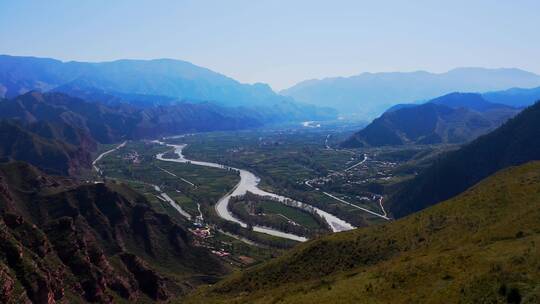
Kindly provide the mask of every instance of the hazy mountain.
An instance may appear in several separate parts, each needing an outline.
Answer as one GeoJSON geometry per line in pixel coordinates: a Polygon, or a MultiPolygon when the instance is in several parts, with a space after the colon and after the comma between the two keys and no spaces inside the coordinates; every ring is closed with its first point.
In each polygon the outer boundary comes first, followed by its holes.
{"type": "Polygon", "coordinates": [[[223,106],[234,107],[238,106],[272,108],[276,105],[282,109],[303,108],[301,112],[285,113],[281,117],[282,121],[295,118],[304,119],[321,119],[334,118],[336,113],[329,109],[319,109],[295,102],[292,98],[278,95],[267,84],[243,84],[233,79],[199,66],[184,61],[168,59],[146,60],[121,60],[97,63],[79,62],[64,62],[53,59],[0,55],[0,97],[11,98],[33,90],[62,92],[91,101],[97,101],[108,104],[128,103],[139,106],[171,105],[188,101],[192,103],[211,102],[223,106]]]}
{"type": "Polygon", "coordinates": [[[196,285],[214,280],[227,271],[220,261],[205,249],[192,246],[188,230],[167,215],[155,212],[145,198],[125,185],[112,183],[102,184],[83,184],[64,178],[49,176],[27,164],[18,161],[7,164],[0,164],[0,291],[0,303],[84,303],[88,302],[109,303],[145,303],[165,300],[178,297],[196,285]]]}
{"type": "Polygon", "coordinates": [[[524,107],[529,106],[533,104],[540,99],[540,87],[530,89],[518,88],[512,88],[507,90],[501,91],[490,92],[482,94],[485,99],[491,102],[497,103],[504,104],[516,107],[524,107]]]}
{"type": "MultiPolygon", "coordinates": [[[[487,101],[501,105],[505,105],[517,108],[527,107],[533,104],[540,99],[540,87],[536,87],[531,89],[519,88],[512,88],[507,90],[499,91],[495,91],[483,93],[481,95],[485,101],[487,101]]],[[[388,112],[407,107],[412,107],[420,103],[406,103],[404,104],[398,104],[393,106],[386,110],[388,112]]]]}
{"type": "Polygon", "coordinates": [[[468,93],[452,93],[434,99],[422,105],[402,105],[386,112],[363,129],[355,134],[341,145],[345,147],[383,146],[392,145],[452,143],[462,143],[473,139],[494,129],[519,112],[520,111],[509,106],[488,102],[480,94],[468,93]]]}
{"type": "Polygon", "coordinates": [[[521,164],[533,160],[540,160],[540,102],[522,112],[491,133],[482,136],[458,150],[438,157],[431,166],[421,172],[413,179],[405,183],[399,191],[393,195],[386,204],[394,216],[401,217],[429,206],[454,196],[486,177],[500,169],[521,164]]]}
{"type": "Polygon", "coordinates": [[[400,220],[323,237],[295,247],[280,257],[231,276],[212,287],[203,289],[182,303],[347,303],[535,303],[540,295],[538,289],[540,274],[536,267],[540,262],[537,244],[540,240],[540,202],[538,195],[540,188],[540,162],[534,162],[504,170],[484,180],[457,197],[400,220]]]}
{"type": "Polygon", "coordinates": [[[431,99],[449,93],[458,91],[463,92],[483,92],[507,89],[513,87],[520,87],[527,88],[540,86],[540,75],[516,69],[458,68],[445,73],[436,74],[422,71],[403,73],[363,73],[355,76],[330,78],[319,80],[307,80],[279,93],[293,97],[295,100],[321,106],[331,106],[343,113],[357,113],[366,118],[375,117],[391,106],[400,103],[431,99]]]}
{"type": "Polygon", "coordinates": [[[94,63],[80,62],[64,62],[52,59],[27,57],[20,57],[1,55],[0,60],[0,83],[4,88],[4,97],[13,97],[31,90],[42,89],[42,90],[55,89],[67,92],[77,89],[96,89],[108,92],[112,95],[116,93],[162,96],[184,99],[215,101],[230,105],[249,104],[264,104],[276,102],[285,99],[274,93],[267,85],[261,84],[252,85],[239,83],[231,78],[184,61],[168,59],[146,60],[120,60],[109,62],[94,63]]]}
{"type": "Polygon", "coordinates": [[[502,104],[494,103],[486,100],[481,94],[473,93],[458,93],[456,92],[432,99],[428,103],[447,106],[456,109],[461,108],[465,108],[476,111],[480,112],[484,112],[497,109],[513,109],[515,108],[502,104]]]}

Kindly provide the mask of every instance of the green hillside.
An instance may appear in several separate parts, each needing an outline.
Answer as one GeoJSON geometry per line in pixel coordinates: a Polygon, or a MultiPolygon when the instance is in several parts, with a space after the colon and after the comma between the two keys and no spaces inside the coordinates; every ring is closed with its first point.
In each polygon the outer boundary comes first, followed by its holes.
{"type": "Polygon", "coordinates": [[[540,296],[540,162],[532,162],[521,166],[505,169],[484,180],[456,197],[425,210],[394,222],[332,235],[300,245],[283,256],[244,272],[238,273],[212,287],[200,290],[184,303],[420,303],[539,303],[540,296]]]}

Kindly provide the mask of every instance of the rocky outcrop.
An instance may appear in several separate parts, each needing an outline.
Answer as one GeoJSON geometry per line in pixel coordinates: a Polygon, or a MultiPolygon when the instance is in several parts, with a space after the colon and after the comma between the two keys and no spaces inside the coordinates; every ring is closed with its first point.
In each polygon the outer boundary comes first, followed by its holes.
{"type": "MultiPolygon", "coordinates": [[[[16,282],[11,275],[8,267],[1,263],[0,264],[0,303],[15,303],[14,298],[15,300],[15,286],[16,282]]],[[[27,302],[29,300],[26,298],[27,302]]]]}
{"type": "MultiPolygon", "coordinates": [[[[17,280],[23,287],[28,298],[34,303],[45,303],[50,304],[55,302],[64,296],[63,280],[63,270],[61,266],[55,266],[48,257],[41,258],[28,248],[24,246],[22,240],[20,242],[18,236],[18,230],[25,230],[27,227],[15,227],[16,231],[12,231],[3,220],[0,223],[0,261],[6,265],[16,276],[17,280]]],[[[4,284],[8,283],[6,288],[9,289],[9,282],[13,279],[6,275],[6,279],[4,284]]],[[[21,221],[19,225],[23,226],[25,223],[21,221]]]]}
{"type": "Polygon", "coordinates": [[[164,300],[168,299],[170,295],[166,288],[165,279],[147,265],[143,260],[132,254],[127,253],[123,253],[120,257],[127,268],[134,276],[137,281],[139,289],[146,293],[151,298],[155,300],[164,300]]]}

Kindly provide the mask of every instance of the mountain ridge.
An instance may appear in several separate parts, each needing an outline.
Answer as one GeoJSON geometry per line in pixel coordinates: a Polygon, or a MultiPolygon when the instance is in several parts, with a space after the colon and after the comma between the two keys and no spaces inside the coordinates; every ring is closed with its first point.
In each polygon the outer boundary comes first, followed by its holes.
{"type": "Polygon", "coordinates": [[[280,97],[267,86],[256,84],[252,85],[241,83],[227,76],[193,64],[186,61],[169,59],[139,60],[122,59],[113,61],[100,62],[64,61],[48,58],[0,55],[0,83],[5,87],[3,97],[13,97],[34,89],[52,89],[66,84],[84,81],[93,82],[96,88],[117,91],[121,93],[130,93],[160,95],[182,99],[197,99],[229,103],[233,105],[246,104],[250,98],[252,104],[260,104],[267,101],[275,102],[281,100],[291,100],[286,97],[280,97]],[[195,80],[203,81],[198,83],[191,83],[195,80]],[[160,79],[164,84],[156,83],[160,79]],[[136,83],[134,78],[137,74],[136,83]],[[211,91],[216,91],[217,95],[211,91]]]}
{"type": "Polygon", "coordinates": [[[395,106],[383,114],[363,129],[359,131],[342,143],[342,147],[350,148],[354,147],[401,145],[418,144],[461,143],[469,141],[497,127],[511,117],[520,111],[507,105],[491,103],[485,100],[480,94],[472,93],[451,93],[418,105],[405,105],[395,106]]]}
{"type": "Polygon", "coordinates": [[[432,73],[423,71],[407,72],[364,73],[348,77],[337,77],[318,80],[310,80],[281,91],[281,94],[293,97],[295,100],[321,106],[331,104],[342,113],[356,113],[363,118],[370,118],[381,113],[387,108],[399,103],[431,99],[449,93],[457,91],[466,92],[482,92],[502,90],[512,87],[535,87],[540,86],[540,75],[514,68],[493,69],[481,68],[457,68],[443,73],[432,73]]]}
{"type": "Polygon", "coordinates": [[[503,103],[511,106],[520,107],[524,107],[532,105],[535,101],[540,100],[540,86],[535,88],[526,89],[522,88],[511,88],[507,90],[499,91],[489,92],[482,94],[486,99],[492,102],[499,103],[503,103]]]}

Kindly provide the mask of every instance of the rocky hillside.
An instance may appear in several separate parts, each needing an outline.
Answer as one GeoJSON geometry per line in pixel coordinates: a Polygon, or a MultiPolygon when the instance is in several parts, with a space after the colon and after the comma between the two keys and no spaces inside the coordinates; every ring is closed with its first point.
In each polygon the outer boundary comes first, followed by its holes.
{"type": "Polygon", "coordinates": [[[211,282],[226,271],[217,259],[202,248],[193,247],[187,230],[164,214],[156,213],[142,196],[124,185],[112,183],[102,184],[81,184],[69,179],[50,176],[20,161],[0,165],[0,289],[0,303],[56,303],[80,303],[85,302],[116,303],[164,301],[173,298],[181,298],[185,292],[204,282],[211,282]]]}
{"type": "Polygon", "coordinates": [[[540,241],[540,162],[534,162],[507,169],[497,173],[452,199],[410,216],[393,222],[335,234],[305,243],[293,249],[281,257],[233,276],[210,288],[203,288],[183,303],[338,303],[538,303],[540,296],[539,282],[540,252],[538,245],[540,241]]]}
{"type": "Polygon", "coordinates": [[[63,175],[76,175],[81,169],[90,167],[92,160],[89,152],[95,149],[96,143],[89,138],[68,126],[63,128],[58,125],[42,122],[27,124],[23,124],[18,121],[0,120],[0,156],[4,161],[12,159],[25,161],[39,167],[47,173],[63,175]]]}

